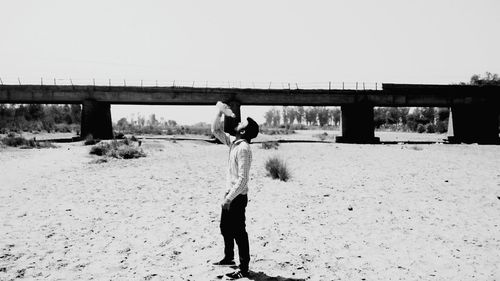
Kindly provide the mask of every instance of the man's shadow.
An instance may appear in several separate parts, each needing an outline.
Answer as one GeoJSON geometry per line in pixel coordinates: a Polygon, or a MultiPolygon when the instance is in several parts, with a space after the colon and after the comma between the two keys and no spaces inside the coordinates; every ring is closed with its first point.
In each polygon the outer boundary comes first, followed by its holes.
{"type": "Polygon", "coordinates": [[[260,281],[305,281],[305,279],[301,278],[291,278],[279,276],[270,276],[266,274],[263,272],[256,272],[250,271],[250,275],[248,278],[249,280],[260,281]]]}

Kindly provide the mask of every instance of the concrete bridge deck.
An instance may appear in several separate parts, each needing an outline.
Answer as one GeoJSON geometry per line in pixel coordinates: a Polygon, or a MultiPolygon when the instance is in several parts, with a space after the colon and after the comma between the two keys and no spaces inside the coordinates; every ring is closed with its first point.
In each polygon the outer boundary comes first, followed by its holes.
{"type": "Polygon", "coordinates": [[[95,86],[6,85],[0,85],[0,103],[24,103],[63,104],[70,103],[83,105],[82,116],[82,136],[89,134],[101,138],[112,138],[112,131],[110,111],[110,104],[184,105],[213,105],[220,100],[231,104],[238,117],[234,120],[228,120],[228,129],[238,120],[241,105],[276,105],[299,106],[342,106],[342,136],[337,141],[360,143],[373,143],[379,141],[374,137],[373,126],[373,106],[401,107],[420,106],[451,107],[453,120],[448,130],[452,133],[449,141],[460,142],[499,143],[498,133],[500,101],[500,86],[437,85],[394,84],[384,83],[381,90],[339,90],[317,89],[270,89],[236,88],[170,87],[95,86]]]}
{"type": "Polygon", "coordinates": [[[420,85],[398,84],[383,84],[382,90],[339,90],[317,89],[273,89],[174,87],[90,86],[10,85],[0,85],[0,103],[81,103],[85,100],[92,100],[114,104],[182,105],[212,105],[219,100],[236,100],[245,105],[292,105],[315,106],[336,106],[359,103],[368,103],[374,106],[433,106],[448,107],[453,105],[489,103],[493,102],[500,105],[500,87],[484,87],[453,85],[420,85]]]}

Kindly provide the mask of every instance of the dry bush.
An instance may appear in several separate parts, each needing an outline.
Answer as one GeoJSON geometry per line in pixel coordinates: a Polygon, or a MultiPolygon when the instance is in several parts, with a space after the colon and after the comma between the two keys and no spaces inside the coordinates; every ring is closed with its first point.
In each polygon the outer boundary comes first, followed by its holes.
{"type": "Polygon", "coordinates": [[[105,158],[97,158],[99,159],[95,159],[89,162],[91,164],[99,164],[106,163],[109,161],[105,158]]]}
{"type": "Polygon", "coordinates": [[[110,142],[103,142],[99,144],[92,147],[89,153],[94,155],[111,157],[121,159],[130,159],[143,157],[147,156],[146,155],[141,148],[136,147],[129,142],[127,138],[126,140],[118,141],[114,140],[110,142]]]}
{"type": "Polygon", "coordinates": [[[261,148],[264,149],[278,149],[279,145],[280,144],[276,141],[267,141],[269,142],[264,142],[261,144],[261,148]]]}
{"type": "Polygon", "coordinates": [[[6,145],[6,146],[17,147],[21,146],[26,145],[28,144],[28,140],[20,136],[13,136],[9,134],[10,135],[2,139],[2,143],[6,145]]]}
{"type": "Polygon", "coordinates": [[[415,145],[409,147],[407,148],[413,150],[418,151],[422,151],[423,149],[422,147],[415,145]]]}
{"type": "Polygon", "coordinates": [[[51,143],[52,142],[44,141],[36,141],[36,139],[35,138],[31,139],[25,139],[25,138],[21,136],[17,136],[13,134],[9,134],[9,135],[1,140],[1,141],[4,145],[14,147],[18,147],[23,149],[40,148],[56,148],[56,146],[51,143]]]}
{"type": "Polygon", "coordinates": [[[325,141],[327,139],[328,135],[329,134],[325,132],[320,134],[315,135],[315,137],[319,138],[321,141],[325,141]]]}
{"type": "Polygon", "coordinates": [[[273,156],[269,158],[268,158],[265,164],[265,168],[269,175],[274,179],[278,179],[285,182],[290,179],[290,173],[286,164],[282,159],[277,156],[273,156]]]}

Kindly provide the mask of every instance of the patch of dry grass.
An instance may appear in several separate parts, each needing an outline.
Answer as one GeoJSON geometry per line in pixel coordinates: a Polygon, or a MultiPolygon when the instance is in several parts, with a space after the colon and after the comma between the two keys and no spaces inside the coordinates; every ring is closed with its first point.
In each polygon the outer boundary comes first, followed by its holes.
{"type": "Polygon", "coordinates": [[[132,144],[129,140],[125,139],[120,141],[114,140],[110,142],[102,142],[96,145],[91,148],[89,153],[95,155],[102,156],[111,157],[119,159],[131,159],[135,158],[146,157],[146,155],[142,149],[132,144]]]}
{"type": "Polygon", "coordinates": [[[268,158],[265,164],[265,168],[269,175],[274,179],[278,179],[285,182],[289,180],[291,175],[289,170],[284,160],[277,156],[273,156],[269,158],[268,158]]]}

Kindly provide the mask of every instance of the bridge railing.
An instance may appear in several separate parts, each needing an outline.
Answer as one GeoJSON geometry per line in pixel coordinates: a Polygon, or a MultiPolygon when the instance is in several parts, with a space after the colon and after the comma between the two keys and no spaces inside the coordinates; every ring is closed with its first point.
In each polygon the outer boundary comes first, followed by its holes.
{"type": "Polygon", "coordinates": [[[274,81],[264,82],[234,81],[213,81],[209,80],[203,81],[199,80],[195,81],[191,80],[165,80],[133,79],[114,79],[92,78],[57,78],[39,77],[41,78],[0,77],[0,85],[48,85],[101,86],[122,86],[145,87],[182,87],[205,88],[224,88],[247,89],[287,89],[291,90],[300,89],[346,90],[382,90],[382,84],[377,82],[338,82],[334,81],[312,82],[278,82],[274,81]]]}

